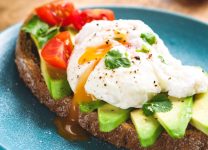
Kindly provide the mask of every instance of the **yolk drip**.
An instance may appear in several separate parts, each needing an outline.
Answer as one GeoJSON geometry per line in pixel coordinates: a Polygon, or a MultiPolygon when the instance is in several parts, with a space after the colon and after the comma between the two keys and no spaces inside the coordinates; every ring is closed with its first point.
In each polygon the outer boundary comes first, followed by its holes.
{"type": "Polygon", "coordinates": [[[73,101],[74,102],[76,103],[74,104],[80,104],[82,102],[86,102],[86,103],[91,101],[92,99],[90,95],[86,93],[85,89],[84,87],[89,76],[91,72],[92,72],[99,61],[98,60],[96,61],[92,64],[91,65],[81,76],[79,80],[74,94],[73,101]]]}
{"type": "Polygon", "coordinates": [[[65,118],[56,118],[55,121],[54,121],[57,127],[58,131],[59,134],[65,138],[71,140],[86,140],[88,137],[88,135],[85,130],[80,127],[78,122],[79,116],[79,103],[84,102],[88,102],[92,100],[91,96],[87,94],[84,88],[84,86],[91,72],[92,72],[99,61],[97,60],[82,74],[75,90],[74,96],[71,103],[69,107],[69,113],[67,117],[65,118]]]}
{"type": "Polygon", "coordinates": [[[72,100],[72,109],[70,109],[70,117],[75,119],[76,120],[78,116],[76,112],[78,111],[78,104],[85,102],[85,103],[88,102],[92,101],[92,99],[91,95],[87,94],[84,87],[86,83],[89,76],[94,69],[98,63],[106,54],[110,49],[111,48],[111,44],[107,44],[96,47],[91,47],[87,48],[85,52],[79,59],[79,64],[83,64],[89,61],[95,60],[97,60],[93,62],[81,76],[78,82],[77,86],[75,90],[74,96],[72,100]],[[73,115],[75,114],[76,116],[73,115]]]}

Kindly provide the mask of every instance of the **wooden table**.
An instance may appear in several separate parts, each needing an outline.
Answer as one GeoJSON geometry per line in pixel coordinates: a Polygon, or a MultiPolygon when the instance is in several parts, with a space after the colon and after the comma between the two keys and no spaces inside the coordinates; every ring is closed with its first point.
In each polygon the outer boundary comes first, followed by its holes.
{"type": "MultiPolygon", "coordinates": [[[[75,5],[78,7],[90,5],[124,5],[139,6],[152,7],[161,9],[166,9],[166,10],[178,12],[190,15],[203,21],[204,21],[208,22],[208,0],[76,0],[75,5]]],[[[0,0],[0,30],[2,30],[9,26],[22,20],[27,16],[33,8],[43,3],[49,2],[51,0],[0,0]]]]}

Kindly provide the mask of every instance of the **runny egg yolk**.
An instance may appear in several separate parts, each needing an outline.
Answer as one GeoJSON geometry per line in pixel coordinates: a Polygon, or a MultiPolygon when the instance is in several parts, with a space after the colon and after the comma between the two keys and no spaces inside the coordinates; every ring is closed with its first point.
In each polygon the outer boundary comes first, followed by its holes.
{"type": "Polygon", "coordinates": [[[86,48],[86,50],[84,54],[79,58],[78,62],[80,65],[91,61],[94,60],[99,60],[103,58],[105,56],[112,46],[111,44],[106,44],[96,47],[90,47],[86,48]]]}

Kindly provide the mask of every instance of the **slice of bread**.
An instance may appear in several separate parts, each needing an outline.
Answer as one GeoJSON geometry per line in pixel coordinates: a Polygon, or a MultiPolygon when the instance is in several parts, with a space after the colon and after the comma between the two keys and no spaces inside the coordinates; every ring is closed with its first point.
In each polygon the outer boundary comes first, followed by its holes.
{"type": "MultiPolygon", "coordinates": [[[[61,100],[57,101],[53,100],[50,95],[46,85],[41,74],[40,67],[39,59],[38,55],[37,50],[29,34],[22,31],[20,31],[16,47],[16,58],[15,60],[20,76],[23,80],[40,102],[46,105],[50,110],[54,112],[59,116],[64,117],[68,115],[71,97],[67,97],[61,100]]],[[[99,128],[97,116],[97,112],[90,113],[80,113],[79,120],[81,127],[85,129],[93,135],[102,139],[118,147],[124,147],[128,149],[139,150],[144,149],[140,147],[139,142],[136,131],[131,121],[121,124],[118,128],[111,132],[107,133],[103,133],[99,131],[99,128]]],[[[147,149],[152,150],[208,150],[208,136],[199,131],[192,127],[189,127],[186,132],[185,138],[178,140],[173,139],[165,132],[162,133],[156,143],[151,147],[147,149]]]]}
{"type": "Polygon", "coordinates": [[[56,101],[52,99],[45,83],[43,78],[41,74],[39,58],[38,54],[37,49],[29,34],[26,33],[22,31],[20,31],[16,46],[16,58],[15,60],[20,76],[28,87],[29,87],[34,95],[38,98],[40,102],[46,105],[51,111],[56,112],[57,115],[62,117],[66,117],[68,113],[69,105],[69,103],[71,99],[71,97],[67,97],[60,100],[56,101]]]}

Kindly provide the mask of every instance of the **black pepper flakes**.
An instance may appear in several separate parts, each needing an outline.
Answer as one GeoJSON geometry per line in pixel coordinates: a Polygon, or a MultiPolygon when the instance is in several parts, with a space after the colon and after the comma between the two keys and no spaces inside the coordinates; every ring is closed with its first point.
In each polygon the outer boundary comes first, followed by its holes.
{"type": "Polygon", "coordinates": [[[107,84],[104,84],[104,86],[107,86],[107,84]]]}
{"type": "Polygon", "coordinates": [[[149,54],[147,59],[151,59],[152,55],[153,54],[149,54]]]}
{"type": "Polygon", "coordinates": [[[99,26],[98,22],[96,25],[99,26]]]}
{"type": "Polygon", "coordinates": [[[169,77],[168,80],[171,80],[171,77],[169,77]]]}
{"type": "Polygon", "coordinates": [[[119,81],[116,81],[116,85],[118,82],[119,81]]]}
{"type": "Polygon", "coordinates": [[[137,72],[135,69],[134,71],[135,75],[137,72]]]}
{"type": "Polygon", "coordinates": [[[107,40],[106,43],[107,46],[109,44],[109,40],[107,40]]]}
{"type": "Polygon", "coordinates": [[[100,76],[99,79],[102,79],[102,76],[100,76]]]}
{"type": "Polygon", "coordinates": [[[140,60],[140,57],[138,56],[133,57],[137,60],[140,60]]]}
{"type": "Polygon", "coordinates": [[[136,28],[135,25],[132,30],[134,30],[135,32],[136,28]]]}

